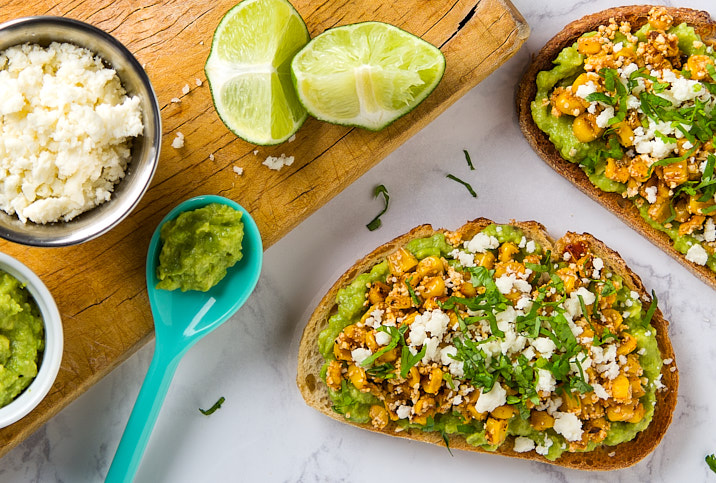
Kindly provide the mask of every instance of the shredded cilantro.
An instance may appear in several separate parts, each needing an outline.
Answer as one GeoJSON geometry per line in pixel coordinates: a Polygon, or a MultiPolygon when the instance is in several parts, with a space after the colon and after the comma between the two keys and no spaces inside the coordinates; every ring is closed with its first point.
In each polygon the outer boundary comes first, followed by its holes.
{"type": "Polygon", "coordinates": [[[467,163],[471,171],[475,169],[471,160],[471,158],[468,151],[467,150],[463,150],[465,157],[467,163]]]}
{"type": "Polygon", "coordinates": [[[588,102],[601,102],[613,106],[617,104],[617,100],[612,97],[600,92],[594,92],[590,94],[584,99],[588,102]]]}
{"type": "Polygon", "coordinates": [[[716,455],[714,454],[710,454],[705,457],[705,461],[711,470],[715,473],[716,473],[716,455]]]}
{"type": "Polygon", "coordinates": [[[390,363],[385,363],[380,365],[372,367],[366,370],[366,373],[373,377],[377,379],[390,379],[395,377],[395,366],[390,363]]]}
{"type": "MultiPolygon", "coordinates": [[[[389,326],[380,326],[377,330],[387,333],[391,336],[391,340],[389,344],[384,347],[362,361],[360,365],[365,368],[370,367],[373,363],[376,360],[397,346],[399,341],[401,340],[402,334],[398,328],[389,326]]],[[[401,327],[403,331],[407,330],[407,326],[401,327]]]]}
{"type": "Polygon", "coordinates": [[[652,299],[649,307],[646,313],[642,323],[644,327],[648,327],[655,312],[657,308],[658,300],[656,294],[652,289],[652,299]]]}
{"type": "Polygon", "coordinates": [[[206,410],[199,408],[199,411],[203,414],[207,416],[212,414],[221,407],[224,402],[225,402],[225,398],[222,396],[215,402],[213,406],[206,410]]]}
{"type": "Polygon", "coordinates": [[[410,351],[409,347],[404,345],[402,348],[401,361],[401,377],[405,378],[411,368],[417,364],[424,356],[426,352],[427,348],[425,345],[422,347],[421,351],[414,355],[410,351]]]}
{"type": "Polygon", "coordinates": [[[410,296],[412,304],[417,307],[421,306],[421,302],[420,300],[416,294],[411,284],[412,278],[413,277],[409,277],[406,281],[405,279],[405,284],[410,296]]]}
{"type": "Polygon", "coordinates": [[[455,181],[465,186],[469,192],[472,196],[473,197],[477,197],[477,193],[474,190],[470,184],[462,180],[451,174],[448,174],[446,177],[455,181]]]}
{"type": "Polygon", "coordinates": [[[387,211],[389,204],[389,195],[387,190],[385,186],[381,184],[375,187],[373,195],[375,199],[382,194],[384,199],[384,208],[378,213],[374,219],[369,222],[366,226],[370,231],[374,231],[380,227],[382,223],[380,217],[387,211]]]}

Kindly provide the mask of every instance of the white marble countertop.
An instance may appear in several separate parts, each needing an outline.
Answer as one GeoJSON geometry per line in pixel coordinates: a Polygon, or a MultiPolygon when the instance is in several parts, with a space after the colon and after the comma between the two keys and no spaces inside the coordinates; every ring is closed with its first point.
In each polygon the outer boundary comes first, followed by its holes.
{"type": "MultiPolygon", "coordinates": [[[[716,450],[716,300],[713,290],[546,166],[524,140],[516,122],[513,88],[529,57],[570,20],[621,3],[604,0],[584,2],[513,0],[533,30],[522,51],[452,107],[266,252],[263,272],[255,293],[234,317],[191,349],[179,366],[136,478],[141,482],[252,481],[473,481],[627,481],[716,481],[703,459],[716,450]],[[480,215],[499,221],[535,219],[543,223],[556,238],[568,231],[590,232],[618,251],[642,278],[648,290],[655,289],[667,319],[681,377],[678,402],[673,422],[659,448],[634,467],[609,473],[585,473],[544,464],[455,450],[452,457],[444,448],[382,436],[333,421],[305,405],[295,384],[297,346],[301,331],[322,294],[347,267],[366,252],[421,223],[453,229],[480,215]],[[390,192],[390,207],[379,230],[371,232],[364,227],[382,207],[382,201],[371,198],[375,185],[384,184],[390,192]],[[462,186],[444,177],[449,172],[471,183],[479,195],[473,199],[462,186]],[[208,418],[197,410],[211,406],[221,395],[227,399],[222,408],[208,418]],[[468,149],[477,170],[468,171],[462,150],[468,149]]],[[[104,479],[154,350],[151,342],[0,460],[0,481],[84,482],[104,479]]],[[[678,2],[683,6],[716,10],[712,0],[678,2]]]]}

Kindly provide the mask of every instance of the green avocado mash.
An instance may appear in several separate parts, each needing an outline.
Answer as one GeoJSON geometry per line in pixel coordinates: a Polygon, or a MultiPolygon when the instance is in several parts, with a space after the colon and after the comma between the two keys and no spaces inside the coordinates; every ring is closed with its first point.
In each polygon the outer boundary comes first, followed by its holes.
{"type": "MultiPolygon", "coordinates": [[[[593,185],[603,191],[623,194],[628,190],[626,185],[608,178],[605,174],[607,158],[620,159],[624,154],[617,142],[610,144],[604,140],[613,130],[608,128],[605,135],[589,143],[580,142],[574,134],[572,127],[573,117],[566,115],[558,117],[553,116],[550,96],[555,87],[565,87],[571,85],[579,75],[585,72],[584,65],[585,56],[579,53],[576,43],[563,49],[556,58],[552,69],[539,72],[536,79],[537,91],[535,99],[531,104],[531,114],[536,125],[546,134],[564,159],[573,163],[579,164],[593,185]]],[[[673,228],[674,223],[663,223],[653,219],[647,212],[649,205],[641,195],[628,195],[636,206],[642,218],[652,227],[667,234],[671,238],[674,248],[684,255],[698,241],[691,235],[679,235],[678,230],[673,228]]],[[[683,23],[672,27],[666,31],[677,36],[679,49],[686,55],[707,55],[716,59],[713,50],[707,48],[692,26],[683,23]]],[[[639,41],[644,41],[651,27],[648,23],[634,33],[639,41]]],[[[716,254],[710,254],[705,265],[716,272],[716,254]]],[[[619,32],[614,42],[621,41],[624,47],[635,47],[619,32]]],[[[589,32],[582,37],[594,36],[597,32],[589,32]]]]}
{"type": "MultiPolygon", "coordinates": [[[[645,409],[644,417],[639,423],[612,422],[606,438],[602,444],[615,445],[632,439],[649,424],[653,416],[656,386],[663,364],[656,340],[656,332],[652,326],[644,324],[645,311],[639,298],[621,283],[621,277],[615,274],[609,274],[611,282],[620,287],[616,292],[617,303],[623,308],[624,323],[636,340],[640,364],[649,383],[645,387],[646,394],[639,399],[645,409]]],[[[370,272],[359,275],[354,281],[337,293],[337,312],[329,320],[329,326],[319,334],[319,349],[325,360],[321,376],[325,382],[329,362],[336,360],[333,350],[334,341],[344,328],[359,321],[368,308],[364,303],[369,285],[375,281],[385,281],[390,272],[387,260],[374,266],[370,272]]],[[[470,444],[492,451],[496,450],[498,446],[490,446],[486,437],[485,423],[474,419],[466,420],[456,411],[428,417],[426,424],[417,424],[405,419],[394,421],[400,428],[439,432],[443,435],[459,434],[470,444]]],[[[372,394],[358,390],[350,381],[342,380],[340,390],[329,389],[329,395],[333,403],[333,409],[352,422],[361,423],[371,423],[369,412],[372,405],[381,404],[380,400],[372,394]]],[[[550,429],[541,432],[533,429],[528,419],[521,418],[519,412],[510,419],[507,429],[507,435],[528,437],[545,448],[544,455],[548,460],[555,460],[565,451],[568,443],[563,436],[550,429]]],[[[412,240],[405,247],[420,260],[429,256],[444,256],[450,263],[455,262],[449,254],[455,248],[446,242],[445,235],[439,234],[432,237],[412,240]]],[[[509,225],[489,225],[482,232],[498,239],[500,243],[508,242],[524,245],[524,236],[522,230],[509,225]]],[[[543,266],[553,278],[558,269],[565,267],[569,264],[561,261],[557,264],[548,262],[543,266]]],[[[521,259],[527,254],[523,247],[517,258],[521,259]]],[[[584,451],[590,451],[597,446],[591,442],[584,451]]],[[[542,251],[541,247],[537,246],[533,253],[542,251]]]]}
{"type": "Polygon", "coordinates": [[[190,290],[207,291],[225,277],[228,269],[242,258],[243,224],[241,220],[241,212],[223,204],[213,203],[198,209],[182,213],[174,220],[169,221],[163,225],[160,231],[160,239],[163,244],[159,258],[160,263],[157,269],[157,289],[174,290],[178,288],[184,291],[190,290]]]}
{"type": "Polygon", "coordinates": [[[25,287],[15,278],[5,272],[0,271],[0,407],[7,405],[15,399],[32,381],[37,375],[39,362],[44,346],[44,326],[38,307],[25,287]]]}

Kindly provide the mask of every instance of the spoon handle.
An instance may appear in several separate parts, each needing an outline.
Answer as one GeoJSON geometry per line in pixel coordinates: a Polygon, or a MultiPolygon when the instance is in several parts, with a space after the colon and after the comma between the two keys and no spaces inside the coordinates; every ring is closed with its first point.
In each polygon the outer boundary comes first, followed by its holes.
{"type": "Polygon", "coordinates": [[[106,483],[131,482],[134,478],[172,379],[179,363],[181,354],[171,353],[161,349],[161,344],[155,344],[155,352],[124,432],[105,480],[106,483]]]}

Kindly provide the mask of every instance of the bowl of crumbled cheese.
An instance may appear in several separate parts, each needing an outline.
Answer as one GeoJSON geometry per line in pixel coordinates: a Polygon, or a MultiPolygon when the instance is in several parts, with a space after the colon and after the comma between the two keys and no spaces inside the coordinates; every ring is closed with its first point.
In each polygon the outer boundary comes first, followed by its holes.
{"type": "Polygon", "coordinates": [[[35,246],[67,246],[87,241],[107,232],[127,216],[139,202],[151,182],[160,153],[161,121],[158,103],[147,74],[129,50],[109,34],[88,24],[68,18],[43,16],[17,19],[0,25],[0,193],[0,237],[18,243],[35,246]]]}

